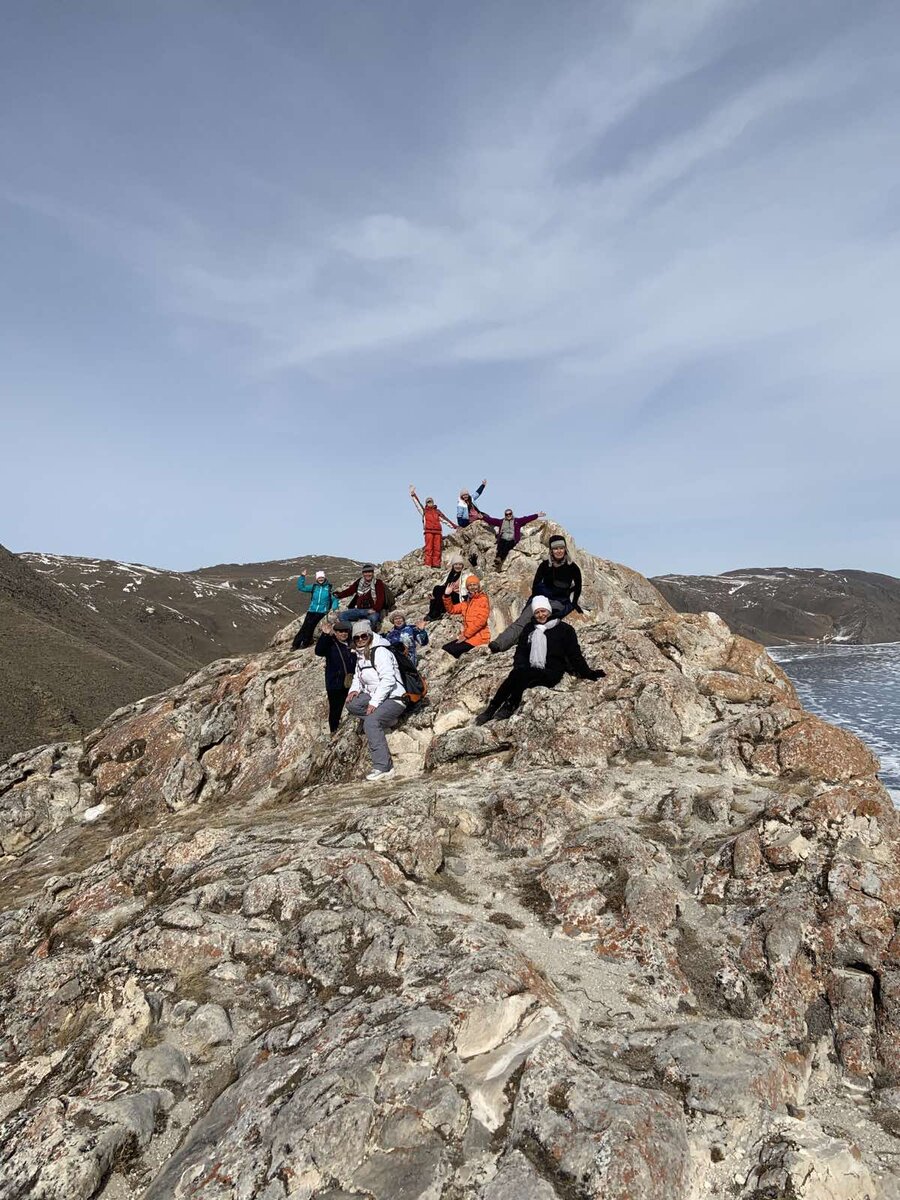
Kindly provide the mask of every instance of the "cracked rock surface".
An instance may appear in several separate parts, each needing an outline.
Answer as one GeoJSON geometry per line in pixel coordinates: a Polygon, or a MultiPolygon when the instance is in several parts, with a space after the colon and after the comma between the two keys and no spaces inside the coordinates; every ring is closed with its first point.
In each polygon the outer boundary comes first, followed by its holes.
{"type": "MultiPolygon", "coordinates": [[[[210,1198],[417,1200],[703,1200],[707,1197],[898,1200],[900,1189],[900,828],[872,756],[856,739],[804,713],[789,682],[761,647],[735,635],[713,614],[677,615],[642,576],[578,551],[590,612],[572,618],[589,661],[608,675],[530,692],[512,720],[471,725],[511,663],[481,650],[453,662],[438,649],[458,627],[453,617],[436,624],[423,665],[430,699],[389,736],[398,772],[384,784],[361,783],[368,757],[353,722],[328,738],[320,660],[290,650],[291,626],[261,655],[213,663],[178,687],[117,712],[81,743],[43,747],[0,766],[0,1122],[0,1198],[48,1200],[210,1198]]],[[[525,536],[499,576],[484,571],[496,632],[518,613],[553,524],[525,536]]],[[[418,614],[436,577],[412,554],[383,570],[407,612],[418,614]]],[[[474,526],[456,538],[482,562],[491,562],[492,537],[474,526]]]]}

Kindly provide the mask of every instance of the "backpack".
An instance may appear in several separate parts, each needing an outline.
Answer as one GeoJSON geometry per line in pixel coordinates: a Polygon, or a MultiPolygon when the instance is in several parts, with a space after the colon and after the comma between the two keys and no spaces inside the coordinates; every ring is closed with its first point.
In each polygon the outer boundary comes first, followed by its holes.
{"type": "Polygon", "coordinates": [[[407,703],[411,706],[418,704],[428,693],[428,684],[406,652],[402,644],[388,643],[386,647],[378,646],[373,648],[372,655],[372,661],[374,666],[374,649],[387,648],[394,656],[397,663],[407,703]]]}

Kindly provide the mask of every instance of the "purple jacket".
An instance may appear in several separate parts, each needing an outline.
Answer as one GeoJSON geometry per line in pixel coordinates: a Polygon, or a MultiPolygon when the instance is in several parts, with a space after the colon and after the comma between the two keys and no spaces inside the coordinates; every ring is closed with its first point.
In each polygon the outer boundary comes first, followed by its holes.
{"type": "MultiPolygon", "coordinates": [[[[538,514],[531,514],[533,515],[512,518],[514,530],[513,541],[513,545],[517,544],[521,537],[522,528],[527,524],[537,519],[538,514]]],[[[489,516],[483,513],[483,519],[494,528],[498,529],[498,536],[503,523],[503,519],[489,516]]]]}

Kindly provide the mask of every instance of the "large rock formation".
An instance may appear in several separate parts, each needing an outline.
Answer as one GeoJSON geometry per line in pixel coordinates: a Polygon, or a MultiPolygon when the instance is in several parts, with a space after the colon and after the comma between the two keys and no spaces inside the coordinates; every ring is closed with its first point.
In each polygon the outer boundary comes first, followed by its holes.
{"type": "Polygon", "coordinates": [[[205,664],[224,655],[256,652],[268,644],[274,632],[307,607],[309,596],[297,593],[296,578],[300,566],[323,566],[341,585],[352,579],[359,565],[350,560],[323,557],[205,568],[194,572],[177,572],[126,562],[36,553],[11,554],[0,545],[0,760],[40,742],[78,737],[118,706],[177,683],[205,664]]]}
{"type": "MultiPolygon", "coordinates": [[[[900,935],[900,828],[870,753],[854,738],[802,712],[790,683],[761,647],[733,634],[714,614],[678,616],[642,576],[579,551],[591,612],[573,619],[589,660],[606,668],[606,679],[532,691],[512,720],[475,728],[471,721],[509,667],[509,658],[476,651],[456,663],[438,649],[457,626],[452,617],[432,627],[429,701],[390,736],[398,774],[383,785],[359,782],[368,760],[353,722],[328,738],[320,664],[309,652],[290,653],[290,626],[265,654],[213,663],[178,688],[118,711],[81,743],[43,747],[0,768],[2,1027],[0,1197],[45,1200],[199,1197],[329,1200],[551,1200],[702,1200],[707,1197],[873,1200],[900,1196],[900,935]]],[[[520,608],[550,524],[526,536],[501,575],[485,574],[498,630],[520,608]]],[[[414,553],[385,569],[402,605],[418,613],[435,578],[414,553]]],[[[489,562],[491,536],[477,527],[457,537],[489,562]]]]}

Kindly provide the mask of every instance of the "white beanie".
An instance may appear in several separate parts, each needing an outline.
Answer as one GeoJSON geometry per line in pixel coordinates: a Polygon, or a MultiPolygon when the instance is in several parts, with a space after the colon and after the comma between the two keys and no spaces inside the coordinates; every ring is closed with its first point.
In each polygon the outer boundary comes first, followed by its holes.
{"type": "Polygon", "coordinates": [[[355,621],[352,626],[352,638],[363,635],[372,635],[373,631],[370,622],[366,620],[359,621],[355,621]]]}
{"type": "Polygon", "coordinates": [[[539,595],[532,598],[531,607],[533,613],[542,610],[552,612],[552,604],[544,595],[539,595]]]}
{"type": "Polygon", "coordinates": [[[318,579],[324,579],[326,576],[324,570],[318,570],[314,576],[318,579]]]}

